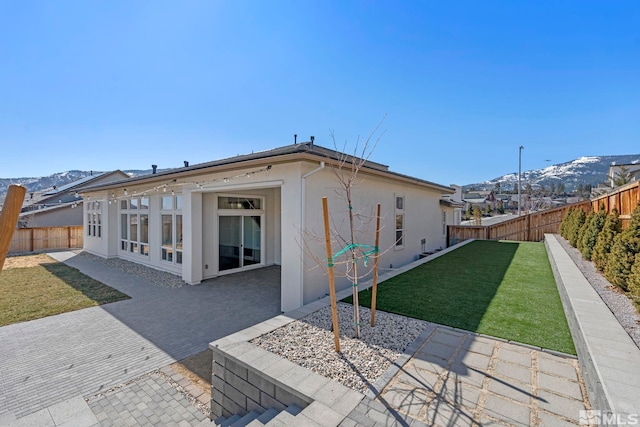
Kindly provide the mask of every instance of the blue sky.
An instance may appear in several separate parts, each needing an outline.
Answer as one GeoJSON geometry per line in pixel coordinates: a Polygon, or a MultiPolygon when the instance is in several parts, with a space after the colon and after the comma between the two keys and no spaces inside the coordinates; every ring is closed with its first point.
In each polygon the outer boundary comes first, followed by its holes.
{"type": "Polygon", "coordinates": [[[523,145],[522,170],[544,167],[586,155],[640,154],[640,4],[636,1],[311,1],[300,0],[212,1],[36,1],[0,2],[0,172],[1,178],[39,176],[72,169],[100,170],[180,167],[185,159],[193,164],[293,143],[294,132],[302,142],[313,134],[317,144],[332,147],[331,130],[339,146],[353,147],[359,136],[367,136],[383,118],[383,136],[371,157],[396,171],[444,184],[469,184],[518,170],[518,146],[523,145]]]}

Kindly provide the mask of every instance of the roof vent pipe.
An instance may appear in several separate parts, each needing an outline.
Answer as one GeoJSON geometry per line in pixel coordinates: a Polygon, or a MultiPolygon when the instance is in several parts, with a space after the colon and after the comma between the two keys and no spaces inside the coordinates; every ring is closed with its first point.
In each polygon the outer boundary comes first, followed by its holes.
{"type": "Polygon", "coordinates": [[[152,174],[156,174],[157,170],[157,165],[153,164],[155,165],[152,165],[152,174]]]}
{"type": "Polygon", "coordinates": [[[314,136],[310,136],[311,146],[312,149],[314,145],[314,141],[315,137],[314,136]]]}
{"type": "Polygon", "coordinates": [[[189,162],[188,161],[184,161],[184,167],[188,167],[189,166],[189,162]]]}
{"type": "Polygon", "coordinates": [[[294,134],[294,145],[297,144],[297,134],[294,134]]]}

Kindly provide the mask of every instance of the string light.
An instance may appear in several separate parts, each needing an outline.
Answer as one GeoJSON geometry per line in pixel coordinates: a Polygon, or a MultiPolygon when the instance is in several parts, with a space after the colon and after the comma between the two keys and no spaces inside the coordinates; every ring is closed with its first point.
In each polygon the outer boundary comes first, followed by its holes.
{"type": "MultiPolygon", "coordinates": [[[[156,186],[145,189],[132,190],[132,197],[136,196],[140,194],[143,197],[148,197],[148,194],[154,192],[160,192],[161,189],[164,194],[171,188],[171,195],[175,197],[175,186],[195,185],[197,189],[203,189],[207,186],[217,183],[222,183],[229,184],[233,179],[247,178],[251,178],[258,174],[264,173],[268,175],[269,171],[273,168],[269,165],[263,168],[249,172],[242,173],[237,175],[219,178],[203,181],[192,181],[178,182],[177,179],[172,179],[171,182],[160,184],[156,186]]],[[[111,200],[107,196],[107,201],[111,204],[110,202],[117,203],[118,199],[129,196],[129,190],[126,188],[123,189],[123,196],[118,196],[115,191],[111,193],[111,200]]],[[[87,196],[87,201],[91,200],[91,196],[87,196]]]]}

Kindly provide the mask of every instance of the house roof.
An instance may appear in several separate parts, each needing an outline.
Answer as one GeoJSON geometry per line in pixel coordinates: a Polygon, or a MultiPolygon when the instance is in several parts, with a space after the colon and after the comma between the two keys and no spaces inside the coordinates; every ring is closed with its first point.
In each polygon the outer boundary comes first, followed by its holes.
{"type": "Polygon", "coordinates": [[[464,207],[464,202],[456,201],[448,199],[440,199],[440,205],[450,207],[456,208],[460,208],[464,207]]]}
{"type": "MultiPolygon", "coordinates": [[[[340,162],[344,161],[349,164],[364,159],[316,145],[311,142],[305,142],[252,153],[174,169],[170,169],[159,172],[103,184],[85,186],[77,190],[81,192],[117,188],[125,184],[127,185],[157,181],[169,178],[176,178],[191,177],[209,169],[213,171],[231,169],[235,167],[242,167],[246,164],[266,163],[270,161],[292,161],[307,160],[340,162]]],[[[428,186],[439,190],[445,193],[454,193],[454,188],[402,174],[390,171],[386,165],[368,160],[364,160],[363,169],[373,173],[390,176],[406,181],[410,181],[416,184],[428,186]]]]}
{"type": "Polygon", "coordinates": [[[78,201],[62,203],[57,204],[43,207],[38,209],[22,212],[19,214],[19,218],[28,217],[34,215],[42,214],[56,210],[73,206],[74,204],[78,206],[82,204],[82,200],[78,200],[78,201]]]}
{"type": "Polygon", "coordinates": [[[98,173],[95,175],[90,175],[80,179],[71,182],[56,188],[50,190],[43,194],[43,196],[47,196],[59,194],[75,187],[78,187],[95,179],[105,173],[98,173]]]}
{"type": "Polygon", "coordinates": [[[84,177],[51,190],[50,190],[43,194],[43,196],[50,196],[59,194],[71,190],[75,188],[79,188],[85,186],[91,182],[99,179],[113,174],[117,174],[126,175],[125,173],[119,170],[108,172],[100,172],[84,177]]]}

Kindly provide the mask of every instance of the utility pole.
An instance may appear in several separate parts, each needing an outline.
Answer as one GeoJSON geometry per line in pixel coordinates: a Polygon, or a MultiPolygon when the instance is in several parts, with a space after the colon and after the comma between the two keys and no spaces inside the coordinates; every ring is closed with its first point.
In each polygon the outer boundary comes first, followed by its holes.
{"type": "Polygon", "coordinates": [[[521,214],[521,155],[522,151],[525,147],[521,145],[520,147],[519,145],[519,158],[518,179],[518,216],[522,215],[521,214]]]}

